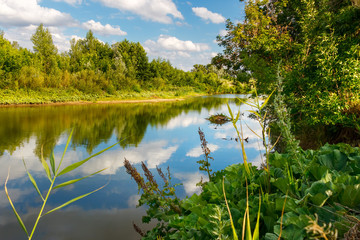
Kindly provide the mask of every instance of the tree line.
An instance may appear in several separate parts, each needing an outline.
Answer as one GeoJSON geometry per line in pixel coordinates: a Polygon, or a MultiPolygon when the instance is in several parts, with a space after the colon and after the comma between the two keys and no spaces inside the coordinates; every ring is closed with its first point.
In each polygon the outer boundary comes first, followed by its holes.
{"type": "Polygon", "coordinates": [[[139,92],[143,90],[169,90],[181,87],[191,87],[200,92],[232,92],[236,91],[232,84],[224,84],[224,79],[231,79],[222,72],[208,66],[198,65],[188,72],[173,67],[169,61],[161,58],[150,61],[145,50],[140,43],[131,42],[125,39],[110,46],[108,43],[104,43],[96,38],[91,30],[87,32],[86,37],[78,40],[72,39],[70,43],[70,48],[68,52],[60,53],[54,44],[51,33],[44,25],[40,24],[31,38],[33,45],[33,51],[20,47],[17,42],[11,42],[4,38],[4,32],[0,32],[0,89],[16,89],[20,88],[38,90],[45,88],[71,88],[79,90],[85,93],[102,93],[113,94],[117,91],[134,91],[139,92]]]}
{"type": "Polygon", "coordinates": [[[245,3],[245,20],[236,24],[228,20],[226,25],[227,35],[218,37],[219,44],[224,47],[224,51],[212,59],[213,65],[224,69],[241,82],[254,82],[258,89],[263,92],[268,93],[279,87],[277,85],[279,78],[282,82],[283,94],[290,109],[294,122],[303,122],[308,125],[324,124],[328,126],[338,126],[355,129],[360,133],[360,6],[359,1],[351,0],[250,0],[245,3]]]}

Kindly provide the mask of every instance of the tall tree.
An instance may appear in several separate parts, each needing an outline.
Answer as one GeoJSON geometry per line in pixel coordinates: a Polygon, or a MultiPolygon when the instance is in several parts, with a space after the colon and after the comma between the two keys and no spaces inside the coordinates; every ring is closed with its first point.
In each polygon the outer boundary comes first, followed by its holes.
{"type": "Polygon", "coordinates": [[[257,86],[263,91],[271,91],[275,88],[276,74],[280,62],[280,71],[284,79],[284,93],[293,110],[292,115],[300,119],[306,120],[307,124],[315,124],[320,123],[329,125],[356,126],[360,120],[359,107],[360,109],[360,79],[357,74],[360,67],[359,43],[360,23],[360,8],[352,1],[346,0],[247,0],[245,10],[246,15],[244,21],[237,24],[228,21],[227,26],[228,34],[223,37],[218,37],[220,44],[225,47],[224,52],[212,61],[217,65],[228,64],[227,68],[236,72],[240,78],[247,80],[253,78],[257,80],[257,86]]]}
{"type": "Polygon", "coordinates": [[[43,24],[40,24],[33,36],[32,34],[31,40],[34,44],[33,48],[35,53],[38,53],[42,61],[45,73],[49,74],[54,67],[56,67],[56,55],[58,50],[57,49],[53,42],[52,36],[50,32],[47,28],[45,28],[43,24]]]}

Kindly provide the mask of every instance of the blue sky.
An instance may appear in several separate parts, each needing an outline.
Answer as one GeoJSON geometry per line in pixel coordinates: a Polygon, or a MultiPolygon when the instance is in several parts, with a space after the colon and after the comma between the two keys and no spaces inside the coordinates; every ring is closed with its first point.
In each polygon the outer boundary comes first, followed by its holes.
{"type": "Polygon", "coordinates": [[[32,49],[30,38],[39,24],[43,23],[53,35],[54,42],[60,52],[68,51],[70,45],[69,41],[73,38],[77,39],[86,37],[86,32],[91,29],[99,40],[110,44],[127,39],[134,42],[140,42],[147,52],[150,59],[160,57],[167,59],[176,67],[186,70],[190,70],[194,64],[207,64],[213,56],[222,51],[215,41],[217,34],[224,34],[225,28],[225,21],[228,17],[235,22],[244,20],[244,3],[237,0],[191,0],[187,1],[175,0],[0,0],[0,29],[5,32],[5,37],[11,41],[16,41],[23,47],[32,49]]]}

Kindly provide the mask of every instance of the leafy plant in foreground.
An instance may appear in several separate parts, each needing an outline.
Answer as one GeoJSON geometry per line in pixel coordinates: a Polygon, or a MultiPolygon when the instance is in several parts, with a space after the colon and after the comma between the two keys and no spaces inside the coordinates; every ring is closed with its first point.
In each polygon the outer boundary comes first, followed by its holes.
{"type": "MultiPolygon", "coordinates": [[[[151,172],[143,162],[141,164],[145,177],[141,176],[137,169],[125,158],[124,163],[127,173],[135,180],[139,187],[139,191],[142,190],[143,192],[139,201],[139,206],[146,204],[150,207],[147,210],[147,216],[144,216],[142,220],[145,223],[149,223],[152,219],[156,219],[160,222],[152,233],[148,233],[146,239],[154,239],[158,237],[167,233],[170,229],[163,223],[168,221],[176,215],[182,215],[182,209],[180,206],[180,199],[176,196],[175,191],[175,187],[179,185],[179,184],[172,185],[171,181],[171,177],[169,167],[166,175],[160,168],[156,167],[158,173],[160,177],[164,183],[161,187],[156,181],[154,177],[151,172]]],[[[138,230],[135,231],[139,232],[138,230]]]]}
{"type": "Polygon", "coordinates": [[[42,165],[45,171],[46,175],[50,182],[50,185],[46,193],[46,196],[44,197],[39,188],[35,180],[31,174],[27,169],[24,160],[24,165],[29,178],[32,184],[39,195],[42,201],[42,205],[39,212],[33,227],[32,231],[29,233],[26,227],[16,209],[12,201],[7,188],[7,183],[9,178],[10,168],[8,175],[6,179],[4,188],[9,202],[16,216],[19,223],[26,234],[29,240],[31,240],[34,234],[38,224],[39,220],[46,215],[62,208],[93,193],[94,193],[105,187],[106,185],[87,193],[74,198],[55,208],[44,213],[44,210],[50,195],[53,190],[67,186],[97,174],[107,169],[105,168],[84,177],[67,181],[57,185],[54,184],[57,178],[76,169],[88,161],[92,158],[104,152],[118,144],[116,143],[105,149],[96,153],[85,159],[81,161],[72,164],[66,167],[60,171],[61,166],[66,152],[71,140],[73,129],[69,136],[59,164],[56,167],[56,163],[53,151],[50,156],[50,167],[43,157],[42,154],[41,161],[42,165]]]}
{"type": "MultiPolygon", "coordinates": [[[[149,205],[152,210],[152,217],[159,216],[162,223],[147,233],[143,239],[155,239],[158,235],[165,239],[229,239],[242,235],[242,239],[289,240],[301,240],[315,237],[327,239],[333,239],[335,235],[352,239],[359,233],[358,228],[360,220],[360,148],[353,148],[346,144],[330,145],[326,144],[317,151],[309,150],[305,151],[300,148],[295,148],[296,152],[271,153],[272,146],[269,146],[266,156],[267,165],[261,168],[254,167],[247,160],[241,122],[239,131],[236,125],[241,115],[239,111],[236,118],[229,107],[232,122],[237,132],[242,148],[244,163],[231,165],[220,171],[212,173],[211,181],[201,185],[202,191],[199,195],[195,194],[178,202],[182,214],[175,214],[163,215],[162,211],[154,208],[151,201],[143,202],[149,205]],[[215,227],[214,223],[219,223],[219,227],[215,227]]],[[[254,111],[261,121],[265,117],[258,112],[254,111]]]]}

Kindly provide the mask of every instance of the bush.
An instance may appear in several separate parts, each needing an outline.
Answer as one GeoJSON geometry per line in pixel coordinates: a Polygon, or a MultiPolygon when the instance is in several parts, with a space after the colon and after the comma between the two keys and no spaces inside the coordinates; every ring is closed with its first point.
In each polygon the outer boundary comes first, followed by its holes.
{"type": "Polygon", "coordinates": [[[23,66],[20,71],[20,73],[18,79],[19,87],[29,88],[34,89],[38,89],[44,86],[44,76],[42,72],[38,69],[34,67],[30,66],[23,66]]]}

